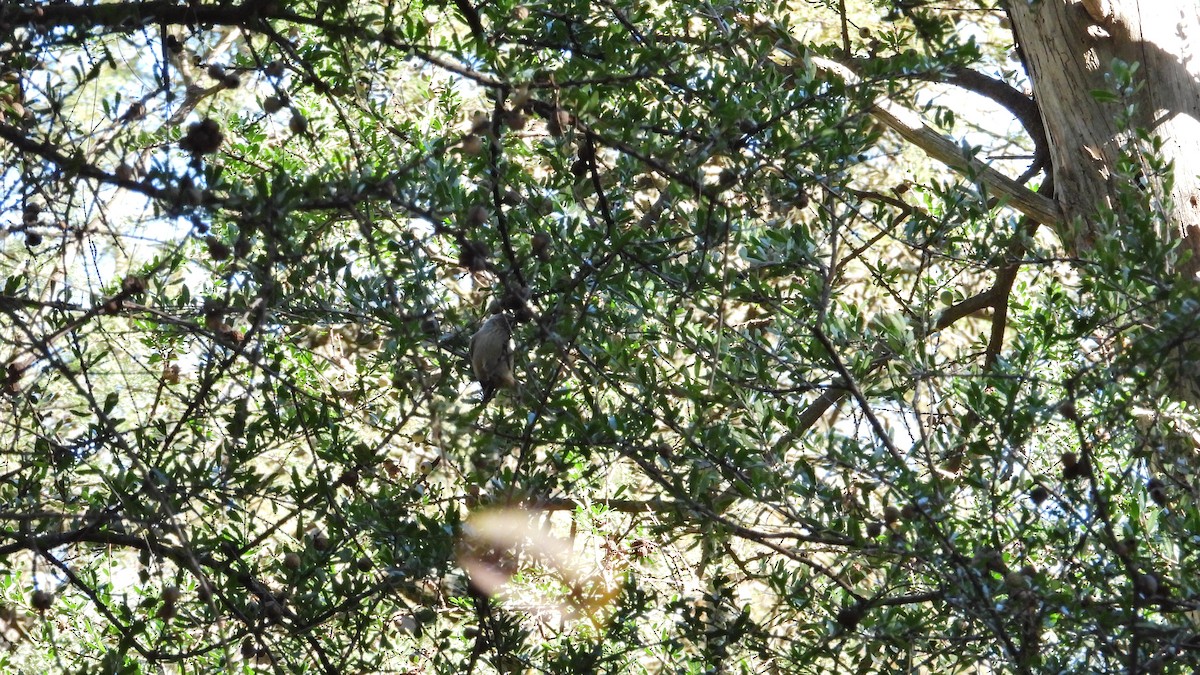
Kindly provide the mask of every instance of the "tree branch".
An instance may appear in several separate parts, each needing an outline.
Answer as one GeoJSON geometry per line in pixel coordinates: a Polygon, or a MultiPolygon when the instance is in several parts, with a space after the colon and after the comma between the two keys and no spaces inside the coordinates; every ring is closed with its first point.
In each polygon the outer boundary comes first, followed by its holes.
{"type": "Polygon", "coordinates": [[[34,140],[28,137],[19,129],[0,122],[0,138],[8,142],[22,152],[34,155],[55,165],[67,175],[75,175],[111,184],[140,193],[152,198],[161,199],[172,197],[173,193],[144,182],[119,178],[79,159],[64,155],[60,149],[51,144],[34,140]]]}
{"type": "MultiPolygon", "coordinates": [[[[884,100],[871,105],[869,111],[871,115],[930,156],[972,180],[981,183],[1004,200],[1005,204],[1038,222],[1052,227],[1062,225],[1063,217],[1057,202],[1032,191],[970,154],[967,148],[943,136],[923,123],[917,114],[897,104],[884,100]]],[[[847,67],[829,59],[812,56],[812,62],[819,67],[844,78],[849,85],[858,81],[857,75],[847,67]]]]}
{"type": "MultiPolygon", "coordinates": [[[[1008,206],[1044,225],[1059,226],[1063,223],[1063,215],[1057,202],[1032,191],[973,156],[968,149],[924,124],[915,112],[885,99],[869,105],[868,111],[872,116],[935,159],[973,181],[977,181],[1002,198],[1008,206]]],[[[851,67],[832,59],[808,54],[786,32],[753,16],[743,16],[742,20],[750,30],[775,39],[779,48],[797,61],[809,63],[821,70],[840,77],[849,85],[858,84],[861,80],[851,67]]]]}
{"type": "Polygon", "coordinates": [[[1032,139],[1039,154],[1047,149],[1047,138],[1037,103],[1032,99],[1005,82],[962,66],[953,66],[947,70],[930,73],[931,78],[940,75],[945,76],[947,82],[990,99],[1004,108],[1017,119],[1032,139]]]}

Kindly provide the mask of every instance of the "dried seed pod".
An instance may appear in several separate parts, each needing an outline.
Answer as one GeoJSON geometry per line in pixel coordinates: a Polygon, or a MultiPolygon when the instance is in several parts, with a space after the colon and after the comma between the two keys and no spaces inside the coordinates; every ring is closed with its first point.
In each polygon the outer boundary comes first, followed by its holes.
{"type": "Polygon", "coordinates": [[[308,121],[304,115],[295,109],[293,107],[292,112],[292,116],[289,121],[289,129],[295,134],[302,134],[306,132],[308,128],[308,121]]]}
{"type": "Polygon", "coordinates": [[[206,118],[204,120],[192,124],[184,138],[180,140],[179,146],[196,157],[217,152],[224,139],[218,123],[210,118],[206,118]]]}
{"type": "Polygon", "coordinates": [[[795,194],[793,195],[792,204],[796,209],[802,210],[808,207],[810,200],[808,193],[802,186],[797,186],[795,194]]]}
{"type": "Polygon", "coordinates": [[[475,204],[468,210],[467,217],[467,224],[474,227],[482,225],[488,222],[490,214],[486,206],[482,204],[475,204]]]}
{"type": "Polygon", "coordinates": [[[1151,478],[1147,484],[1147,490],[1154,503],[1161,507],[1167,507],[1169,504],[1169,497],[1166,490],[1166,486],[1162,481],[1157,478],[1151,478]]]}
{"type": "Polygon", "coordinates": [[[1078,417],[1076,408],[1073,402],[1068,400],[1064,400],[1058,406],[1058,412],[1066,419],[1072,421],[1077,421],[1078,417]]]}
{"type": "Polygon", "coordinates": [[[972,565],[981,572],[994,572],[1000,574],[1005,574],[1007,570],[1002,556],[1000,552],[993,548],[985,546],[976,549],[972,559],[972,565]]]}
{"type": "Polygon", "coordinates": [[[1011,570],[1004,574],[1004,583],[1010,590],[1014,591],[1025,590],[1029,588],[1029,580],[1021,571],[1011,570]]]}
{"type": "Polygon", "coordinates": [[[478,111],[472,115],[471,124],[471,134],[480,135],[487,133],[491,128],[492,123],[491,118],[486,112],[478,111]]]}
{"type": "Polygon", "coordinates": [[[852,630],[858,626],[866,612],[866,606],[856,603],[851,605],[841,608],[836,615],[836,622],[846,630],[852,630]]]}
{"type": "Polygon", "coordinates": [[[244,333],[228,325],[223,325],[216,331],[218,340],[228,346],[235,347],[241,344],[245,339],[244,333]]]}
{"type": "Polygon", "coordinates": [[[50,609],[53,603],[53,596],[50,592],[43,590],[36,590],[31,595],[30,601],[33,608],[40,612],[44,612],[50,609]]]}
{"type": "Polygon", "coordinates": [[[479,241],[472,240],[464,242],[461,247],[459,257],[459,265],[467,269],[472,272],[478,272],[486,270],[489,265],[490,255],[487,246],[479,241]]]}
{"type": "Polygon", "coordinates": [[[1090,463],[1086,457],[1080,458],[1073,452],[1066,452],[1061,456],[1062,466],[1062,481],[1067,482],[1088,476],[1090,472],[1090,463]]]}
{"type": "Polygon", "coordinates": [[[544,262],[549,260],[553,242],[551,236],[545,232],[535,232],[531,239],[531,250],[535,257],[544,262]]]}
{"type": "Polygon", "coordinates": [[[472,134],[468,134],[463,139],[461,145],[463,152],[468,155],[476,156],[482,153],[484,145],[482,140],[478,135],[472,134]]]}
{"type": "Polygon", "coordinates": [[[1029,494],[1030,498],[1034,503],[1036,505],[1041,505],[1049,496],[1049,490],[1043,486],[1039,485],[1034,487],[1029,494]]]}
{"type": "Polygon", "coordinates": [[[213,235],[208,235],[205,239],[205,241],[210,258],[215,261],[223,261],[227,259],[231,252],[229,246],[222,242],[213,235]]]}
{"type": "Polygon", "coordinates": [[[146,111],[145,105],[141,101],[136,101],[131,103],[125,113],[120,117],[120,121],[126,122],[140,119],[145,115],[146,111]]]}
{"type": "Polygon", "coordinates": [[[520,131],[524,129],[528,122],[528,118],[522,113],[518,111],[507,111],[504,115],[503,120],[505,125],[510,129],[514,131],[520,131]]]}

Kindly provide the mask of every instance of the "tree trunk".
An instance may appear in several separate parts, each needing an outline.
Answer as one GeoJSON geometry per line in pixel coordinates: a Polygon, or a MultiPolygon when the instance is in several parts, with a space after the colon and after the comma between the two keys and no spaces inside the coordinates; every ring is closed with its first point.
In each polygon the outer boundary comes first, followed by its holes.
{"type": "Polygon", "coordinates": [[[1099,236],[1097,215],[1112,207],[1118,185],[1114,170],[1122,149],[1130,145],[1131,130],[1119,128],[1116,120],[1125,104],[1137,105],[1134,124],[1163,139],[1162,156],[1174,165],[1174,186],[1165,186],[1151,178],[1149,188],[1168,198],[1169,230],[1183,240],[1183,247],[1193,255],[1177,272],[1192,277],[1200,268],[1200,94],[1200,58],[1196,57],[1200,31],[1200,2],[1193,0],[1067,0],[1009,0],[1009,14],[1024,55],[1049,140],[1056,195],[1068,223],[1078,217],[1084,226],[1076,230],[1067,226],[1059,233],[1067,247],[1082,252],[1099,236]],[[1142,86],[1120,102],[1102,102],[1091,95],[1092,90],[1112,90],[1113,84],[1105,78],[1114,59],[1140,64],[1137,79],[1142,86]]]}

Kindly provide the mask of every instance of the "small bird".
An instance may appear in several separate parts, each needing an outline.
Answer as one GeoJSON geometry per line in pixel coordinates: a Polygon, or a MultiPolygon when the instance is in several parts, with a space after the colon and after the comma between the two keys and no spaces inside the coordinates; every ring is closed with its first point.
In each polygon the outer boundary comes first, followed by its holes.
{"type": "Polygon", "coordinates": [[[482,397],[481,404],[485,404],[493,398],[500,388],[511,388],[517,384],[513,375],[514,359],[514,346],[511,335],[511,327],[509,318],[503,314],[496,314],[489,318],[473,336],[470,343],[470,355],[474,373],[482,388],[482,397]]]}

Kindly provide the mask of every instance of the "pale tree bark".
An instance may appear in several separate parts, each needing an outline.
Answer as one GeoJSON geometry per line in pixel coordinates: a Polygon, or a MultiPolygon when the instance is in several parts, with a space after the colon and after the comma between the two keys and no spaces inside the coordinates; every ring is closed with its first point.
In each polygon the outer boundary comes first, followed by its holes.
{"type": "MultiPolygon", "coordinates": [[[[1178,265],[1162,283],[1195,283],[1200,269],[1200,2],[1196,0],[1039,0],[1009,0],[1009,14],[1025,59],[1047,135],[1054,172],[1055,195],[1068,225],[1056,229],[1069,250],[1084,256],[1094,240],[1107,234],[1101,215],[1113,205],[1121,179],[1113,172],[1121,152],[1131,146],[1131,128],[1121,128],[1116,121],[1123,106],[1136,105],[1131,126],[1144,128],[1163,142],[1160,155],[1174,165],[1173,187],[1152,178],[1145,187],[1167,204],[1163,235],[1178,238],[1182,251],[1191,251],[1191,258],[1178,265]],[[1112,89],[1113,83],[1106,79],[1114,59],[1139,64],[1135,88],[1117,103],[1098,100],[1091,91],[1112,89]],[[1084,226],[1075,230],[1068,224],[1075,218],[1084,226]]],[[[1155,432],[1162,410],[1142,409],[1130,411],[1137,428],[1146,435],[1147,467],[1156,480],[1161,477],[1200,500],[1200,461],[1196,460],[1197,443],[1187,421],[1170,419],[1155,432]]],[[[1200,402],[1198,344],[1181,334],[1159,366],[1157,378],[1170,397],[1193,405],[1200,402]]],[[[1130,266],[1148,263],[1131,259],[1130,266]]],[[[1145,317],[1151,326],[1155,317],[1145,317]]]]}
{"type": "MultiPolygon", "coordinates": [[[[1180,238],[1193,257],[1176,272],[1192,278],[1200,268],[1200,32],[1200,2],[1191,0],[1009,0],[1009,14],[1027,65],[1049,141],[1056,197],[1067,220],[1080,219],[1085,227],[1077,231],[1065,227],[1059,231],[1068,247],[1084,251],[1099,233],[1097,215],[1112,206],[1117,187],[1114,171],[1120,152],[1130,142],[1130,130],[1119,128],[1116,120],[1123,105],[1136,104],[1135,125],[1147,129],[1165,142],[1161,153],[1174,164],[1174,186],[1161,194],[1171,200],[1169,231],[1180,238]],[[1139,63],[1138,81],[1143,85],[1119,103],[1101,102],[1090,93],[1094,90],[1110,90],[1113,85],[1106,77],[1114,59],[1139,63]]],[[[1158,191],[1164,188],[1152,180],[1149,189],[1158,191]]]]}

